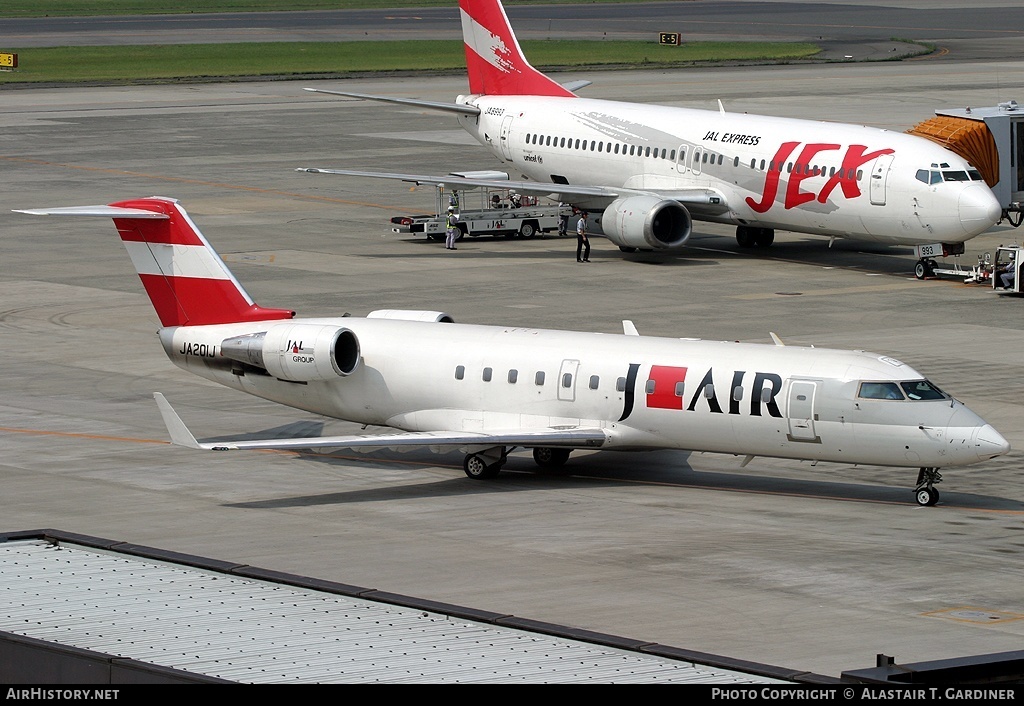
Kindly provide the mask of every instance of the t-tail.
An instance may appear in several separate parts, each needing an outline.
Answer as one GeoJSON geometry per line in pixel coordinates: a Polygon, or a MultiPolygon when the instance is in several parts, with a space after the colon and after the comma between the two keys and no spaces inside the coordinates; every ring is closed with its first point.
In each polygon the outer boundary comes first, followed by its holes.
{"type": "Polygon", "coordinates": [[[500,0],[459,0],[469,82],[471,93],[489,95],[528,95],[574,97],[573,93],[534,68],[525,58],[510,24],[500,0]]]}
{"type": "Polygon", "coordinates": [[[283,309],[263,308],[256,304],[237,280],[182,207],[173,198],[153,197],[119,202],[108,205],[25,210],[21,212],[37,215],[105,216],[112,219],[157,313],[163,327],[190,326],[294,318],[295,312],[283,309]]]}

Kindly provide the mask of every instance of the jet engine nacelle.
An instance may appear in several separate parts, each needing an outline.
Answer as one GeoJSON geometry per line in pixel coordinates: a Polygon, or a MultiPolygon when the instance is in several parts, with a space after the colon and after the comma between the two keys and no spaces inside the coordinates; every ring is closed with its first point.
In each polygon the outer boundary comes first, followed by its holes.
{"type": "Polygon", "coordinates": [[[680,248],[686,243],[691,233],[692,219],[687,209],[677,201],[663,199],[653,196],[632,196],[615,200],[603,212],[601,228],[610,241],[621,247],[660,250],[670,250],[680,248]]]}
{"type": "Polygon", "coordinates": [[[355,334],[347,328],[328,325],[304,324],[278,324],[270,327],[267,331],[224,339],[221,343],[221,353],[224,357],[263,369],[270,375],[283,380],[302,382],[333,379],[337,377],[350,375],[358,369],[361,359],[359,343],[355,334]]]}
{"type": "Polygon", "coordinates": [[[380,318],[398,320],[430,322],[450,323],[454,323],[454,320],[448,313],[433,311],[407,310],[376,310],[369,313],[365,318],[380,318]]]}

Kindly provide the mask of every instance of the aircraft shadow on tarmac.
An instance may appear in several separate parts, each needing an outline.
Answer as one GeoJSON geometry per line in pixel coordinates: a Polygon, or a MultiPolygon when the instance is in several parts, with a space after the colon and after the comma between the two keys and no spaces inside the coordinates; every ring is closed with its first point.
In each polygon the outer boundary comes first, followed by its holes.
{"type": "MultiPolygon", "coordinates": [[[[422,454],[423,466],[451,467],[454,477],[425,482],[421,477],[415,482],[381,487],[226,504],[227,507],[264,509],[372,502],[429,497],[439,497],[569,488],[573,486],[612,487],[628,484],[657,485],[685,492],[690,489],[746,493],[758,495],[906,506],[924,511],[933,508],[918,508],[912,494],[913,469],[892,469],[894,480],[907,480],[906,486],[853,483],[830,480],[829,470],[822,470],[822,479],[788,478],[751,472],[705,471],[694,470],[688,462],[689,452],[665,450],[639,453],[621,453],[607,452],[571,458],[564,468],[553,470],[539,469],[528,455],[511,455],[498,478],[482,481],[465,478],[461,472],[462,454],[422,454]]],[[[412,452],[377,451],[362,453],[344,451],[339,453],[298,453],[296,461],[355,466],[365,464],[365,472],[371,476],[377,467],[409,466],[409,472],[415,475],[419,454],[412,452]]],[[[944,489],[938,508],[1024,513],[1024,503],[995,496],[961,493],[944,489]]],[[[836,470],[856,475],[856,469],[836,466],[836,470]]]]}

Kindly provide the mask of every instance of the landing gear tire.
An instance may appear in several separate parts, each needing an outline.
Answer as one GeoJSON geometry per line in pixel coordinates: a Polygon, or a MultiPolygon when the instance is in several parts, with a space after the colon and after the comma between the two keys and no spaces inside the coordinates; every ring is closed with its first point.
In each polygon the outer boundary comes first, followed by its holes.
{"type": "Polygon", "coordinates": [[[555,469],[563,467],[570,456],[571,450],[567,449],[544,447],[538,447],[533,450],[533,456],[536,463],[539,467],[546,469],[555,469]]]}
{"type": "Polygon", "coordinates": [[[637,252],[638,248],[634,247],[624,246],[619,246],[619,250],[624,253],[631,254],[637,252]]]}
{"type": "Polygon", "coordinates": [[[476,480],[484,480],[493,478],[497,476],[502,466],[501,462],[488,464],[484,458],[476,454],[471,454],[466,456],[464,463],[464,472],[470,478],[476,480]]]}
{"type": "Polygon", "coordinates": [[[768,247],[773,244],[775,235],[773,229],[763,228],[758,228],[755,233],[754,240],[757,247],[768,247]]]}
{"type": "Polygon", "coordinates": [[[922,259],[917,262],[915,266],[915,277],[920,280],[930,277],[934,275],[935,262],[922,259]]]}
{"type": "Polygon", "coordinates": [[[751,248],[756,245],[755,234],[755,229],[747,226],[738,226],[736,230],[736,238],[738,245],[742,248],[751,248]]]}
{"type": "Polygon", "coordinates": [[[927,507],[934,506],[939,500],[939,492],[933,486],[941,481],[942,477],[937,468],[927,467],[920,468],[915,491],[915,498],[918,505],[927,507]]]}

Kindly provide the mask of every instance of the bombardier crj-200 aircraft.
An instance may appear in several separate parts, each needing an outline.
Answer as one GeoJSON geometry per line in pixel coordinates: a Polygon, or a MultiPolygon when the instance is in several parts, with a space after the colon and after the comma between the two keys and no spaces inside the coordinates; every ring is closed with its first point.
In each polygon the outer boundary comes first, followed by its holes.
{"type": "Polygon", "coordinates": [[[299,409],[349,421],[402,430],[382,435],[198,443],[159,392],[156,398],[174,443],[204,449],[272,449],[424,447],[465,453],[464,470],[472,478],[494,477],[514,447],[530,448],[538,465],[554,468],[566,463],[572,449],[646,450],[674,449],[742,455],[744,465],[757,456],[828,462],[920,468],[915,499],[925,506],[937,502],[938,467],[970,465],[1008,452],[1009,444],[992,426],[898,359],[873,353],[775,345],[643,337],[627,320],[620,335],[453,323],[447,314],[429,311],[381,310],[359,317],[295,319],[293,311],[260,307],[251,299],[176,200],[153,197],[105,205],[24,211],[31,214],[111,216],[161,321],[159,337],[167,356],[181,368],[226,386],[299,409]]]}
{"type": "Polygon", "coordinates": [[[470,94],[457,97],[455,104],[318,89],[307,90],[454,112],[463,128],[526,181],[483,178],[481,173],[464,173],[466,178],[311,168],[300,171],[386,178],[457,187],[509,187],[528,194],[545,195],[595,213],[590,225],[626,252],[638,250],[673,251],[686,245],[694,219],[736,225],[736,238],[742,247],[771,245],[776,229],[899,245],[963,243],[999,222],[1002,207],[977,170],[958,155],[922,137],[857,125],[587,99],[580,97],[533,68],[524,57],[499,0],[460,0],[470,94]]]}

